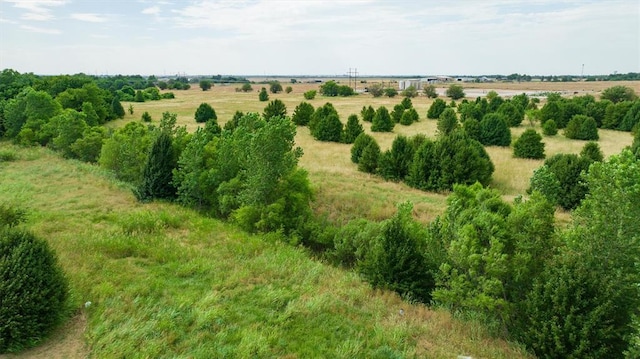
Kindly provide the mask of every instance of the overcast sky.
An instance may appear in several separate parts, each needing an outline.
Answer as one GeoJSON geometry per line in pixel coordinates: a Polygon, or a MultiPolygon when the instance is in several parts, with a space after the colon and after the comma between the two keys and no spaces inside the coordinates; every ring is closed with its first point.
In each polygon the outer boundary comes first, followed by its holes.
{"type": "Polygon", "coordinates": [[[356,67],[360,75],[471,75],[516,73],[534,75],[580,74],[584,63],[584,74],[600,74],[640,72],[640,0],[573,1],[565,0],[294,0],[204,0],[200,1],[98,0],[0,0],[0,67],[41,74],[148,74],[299,75],[342,75],[356,67]]]}

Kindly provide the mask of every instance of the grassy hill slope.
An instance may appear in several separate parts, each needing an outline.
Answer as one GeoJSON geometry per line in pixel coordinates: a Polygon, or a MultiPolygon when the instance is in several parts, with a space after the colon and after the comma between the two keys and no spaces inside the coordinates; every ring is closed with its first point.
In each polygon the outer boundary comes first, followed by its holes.
{"type": "Polygon", "coordinates": [[[28,210],[28,228],[47,240],[56,251],[71,283],[73,308],[88,318],[84,335],[92,357],[138,357],[299,358],[320,357],[343,358],[448,358],[465,355],[481,358],[511,358],[526,357],[522,350],[499,340],[491,339],[479,324],[457,322],[447,313],[404,302],[392,293],[374,291],[354,274],[311,259],[303,249],[289,246],[274,236],[250,236],[232,226],[171,204],[138,204],[127,187],[111,179],[96,167],[64,160],[44,149],[19,149],[0,142],[0,150],[17,153],[16,161],[0,163],[0,191],[3,202],[16,204],[28,210]]]}

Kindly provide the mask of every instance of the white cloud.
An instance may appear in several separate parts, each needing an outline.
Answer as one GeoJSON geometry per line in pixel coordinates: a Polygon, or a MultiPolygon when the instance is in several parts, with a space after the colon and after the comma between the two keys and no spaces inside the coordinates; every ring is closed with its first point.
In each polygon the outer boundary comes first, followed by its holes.
{"type": "Polygon", "coordinates": [[[61,31],[57,29],[45,28],[32,26],[26,25],[21,25],[20,28],[21,28],[28,31],[37,33],[48,34],[56,35],[61,34],[61,31]]]}
{"type": "Polygon", "coordinates": [[[13,4],[15,8],[26,10],[20,17],[22,20],[33,21],[48,21],[54,19],[54,17],[51,12],[51,7],[58,7],[64,5],[69,2],[66,0],[4,0],[5,2],[13,4]]]}
{"type": "Polygon", "coordinates": [[[93,13],[74,13],[69,16],[73,19],[86,22],[99,23],[106,22],[107,18],[103,16],[93,13]]]}
{"type": "Polygon", "coordinates": [[[156,15],[160,13],[160,9],[158,6],[154,6],[152,7],[146,8],[142,10],[142,14],[152,15],[156,15]]]}

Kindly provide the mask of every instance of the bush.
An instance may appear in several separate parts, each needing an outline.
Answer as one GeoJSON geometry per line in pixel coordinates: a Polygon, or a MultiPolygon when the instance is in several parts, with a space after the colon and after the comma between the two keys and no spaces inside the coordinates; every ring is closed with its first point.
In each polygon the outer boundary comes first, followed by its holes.
{"type": "Polygon", "coordinates": [[[444,100],[440,99],[435,99],[428,110],[427,114],[427,118],[432,119],[438,119],[441,114],[446,108],[446,103],[444,100]]]}
{"type": "Polygon", "coordinates": [[[516,127],[520,125],[524,119],[525,114],[524,109],[514,104],[510,101],[505,101],[498,107],[497,111],[504,116],[508,126],[511,127],[516,127]]]}
{"type": "Polygon", "coordinates": [[[419,121],[419,115],[417,111],[413,107],[403,112],[402,116],[400,120],[400,124],[405,125],[410,125],[415,122],[419,121]]]}
{"type": "Polygon", "coordinates": [[[148,111],[146,111],[142,114],[141,119],[144,122],[152,122],[152,118],[148,111]]]}
{"type": "Polygon", "coordinates": [[[274,81],[270,83],[270,89],[269,89],[271,93],[276,94],[280,92],[282,92],[283,89],[281,84],[277,81],[274,81]]]}
{"type": "Polygon", "coordinates": [[[340,120],[337,114],[333,113],[321,118],[317,123],[312,131],[313,137],[317,140],[322,141],[341,142],[343,129],[343,125],[340,120]]]}
{"type": "Polygon", "coordinates": [[[177,166],[176,156],[172,144],[172,136],[165,131],[162,131],[153,144],[144,168],[142,182],[135,192],[138,199],[142,201],[147,201],[155,199],[171,199],[175,197],[176,191],[172,181],[173,175],[173,171],[177,166]]]}
{"type": "Polygon", "coordinates": [[[374,115],[375,117],[375,112],[374,108],[370,105],[368,107],[364,105],[361,111],[362,120],[365,122],[372,122],[374,115]]]}
{"type": "Polygon", "coordinates": [[[492,146],[490,145],[503,146],[510,146],[511,140],[511,132],[504,119],[503,116],[496,113],[490,113],[485,115],[480,123],[480,141],[483,145],[492,146]]]}
{"type": "Polygon", "coordinates": [[[16,160],[17,159],[17,155],[15,151],[9,150],[0,150],[0,162],[11,162],[16,160]]]}
{"type": "Polygon", "coordinates": [[[388,111],[385,106],[380,106],[376,111],[372,121],[371,131],[376,132],[391,132],[393,129],[395,124],[394,124],[388,111]]]}
{"type": "Polygon", "coordinates": [[[624,86],[618,85],[620,86],[614,86],[606,89],[602,92],[601,97],[602,100],[609,100],[614,103],[626,101],[633,101],[638,98],[634,91],[631,87],[624,86]]]}
{"type": "Polygon", "coordinates": [[[301,102],[294,110],[292,117],[292,121],[299,126],[304,126],[308,124],[315,110],[313,106],[306,102],[301,102]]]}
{"type": "Polygon", "coordinates": [[[249,82],[247,82],[243,84],[241,88],[241,91],[247,93],[245,92],[250,92],[254,90],[249,82]]]}
{"type": "Polygon", "coordinates": [[[604,159],[604,155],[601,150],[599,145],[595,142],[587,142],[580,152],[580,157],[585,158],[593,162],[602,162],[604,159]]]}
{"type": "Polygon", "coordinates": [[[414,86],[410,86],[403,90],[401,95],[408,99],[411,98],[418,96],[418,92],[416,88],[414,86]]]}
{"type": "Polygon", "coordinates": [[[349,144],[353,143],[358,136],[364,132],[363,127],[359,122],[357,115],[353,114],[348,117],[347,123],[345,127],[343,136],[342,141],[344,143],[349,144]]]}
{"type": "Polygon", "coordinates": [[[585,140],[596,140],[599,138],[597,130],[597,125],[594,119],[585,115],[575,115],[568,123],[565,129],[564,133],[565,137],[572,139],[585,140]]]}
{"type": "MultiPolygon", "coordinates": [[[[545,165],[554,176],[559,184],[559,190],[556,196],[558,204],[566,210],[571,210],[578,206],[589,190],[582,181],[582,172],[587,172],[591,163],[589,159],[572,154],[557,154],[545,160],[545,165]]],[[[533,186],[533,178],[531,190],[539,190],[545,195],[544,191],[533,186]]],[[[549,196],[548,200],[553,200],[549,196]]]]}
{"type": "Polygon", "coordinates": [[[269,96],[266,90],[266,88],[262,87],[259,93],[259,101],[264,102],[268,101],[269,100],[269,96]]]}
{"type": "Polygon", "coordinates": [[[371,136],[363,132],[356,138],[350,150],[351,154],[351,162],[358,164],[364,150],[370,142],[375,142],[375,139],[371,136]]]}
{"type": "Polygon", "coordinates": [[[446,96],[454,100],[460,99],[465,97],[465,94],[462,86],[455,84],[453,84],[449,86],[449,87],[446,91],[446,96]]]}
{"type": "Polygon", "coordinates": [[[391,98],[395,97],[398,93],[398,91],[394,88],[389,87],[389,88],[384,89],[384,93],[387,97],[391,98]]]}
{"type": "Polygon", "coordinates": [[[372,85],[368,87],[368,91],[374,98],[381,97],[384,93],[384,89],[381,84],[372,84],[372,85]]]}
{"type": "Polygon", "coordinates": [[[399,123],[405,111],[405,107],[401,104],[396,104],[393,109],[393,110],[390,115],[394,123],[399,123]]]}
{"type": "Polygon", "coordinates": [[[217,120],[217,116],[214,109],[213,110],[212,106],[206,103],[201,103],[203,104],[200,104],[196,111],[194,116],[197,123],[204,123],[211,119],[217,120]]]}
{"type": "Polygon", "coordinates": [[[458,119],[454,109],[450,108],[446,108],[440,115],[438,120],[437,127],[438,131],[440,135],[447,135],[454,131],[454,130],[458,128],[458,119]]]}
{"type": "Polygon", "coordinates": [[[550,119],[545,122],[542,126],[543,132],[544,135],[549,136],[553,136],[557,134],[558,130],[556,122],[554,120],[550,119]]]}
{"type": "Polygon", "coordinates": [[[541,159],[545,157],[544,150],[544,143],[542,142],[542,138],[535,130],[531,129],[527,129],[514,143],[514,156],[520,158],[541,159]]]}
{"type": "Polygon", "coordinates": [[[435,85],[431,84],[424,87],[423,91],[426,97],[429,98],[434,98],[434,99],[438,97],[438,93],[437,93],[435,85]]]}
{"type": "Polygon", "coordinates": [[[37,238],[32,233],[11,229],[0,229],[0,353],[13,352],[35,344],[49,333],[52,328],[61,321],[64,316],[68,292],[67,282],[54,254],[45,241],[37,238]]]}
{"type": "Polygon", "coordinates": [[[383,153],[378,162],[378,173],[387,180],[391,180],[400,181],[405,179],[409,172],[409,168],[413,158],[413,146],[407,137],[399,135],[395,138],[390,149],[383,153]]]}
{"type": "Polygon", "coordinates": [[[374,140],[369,142],[363,150],[358,163],[358,170],[363,172],[370,173],[376,173],[378,166],[378,162],[380,155],[380,148],[376,141],[374,140]]]}
{"type": "Polygon", "coordinates": [[[303,95],[305,99],[310,100],[311,100],[315,98],[317,94],[317,90],[311,90],[304,92],[304,94],[303,95]]]}
{"type": "Polygon", "coordinates": [[[293,90],[291,86],[287,86],[285,89],[285,92],[288,94],[292,92],[292,90],[293,90]]]}
{"type": "Polygon", "coordinates": [[[264,108],[263,117],[266,121],[274,117],[285,117],[287,112],[285,104],[279,99],[276,99],[272,101],[264,108]]]}

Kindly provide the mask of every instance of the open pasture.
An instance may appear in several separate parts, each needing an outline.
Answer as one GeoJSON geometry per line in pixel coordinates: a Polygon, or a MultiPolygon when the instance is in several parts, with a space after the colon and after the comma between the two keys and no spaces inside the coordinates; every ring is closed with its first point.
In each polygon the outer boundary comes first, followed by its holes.
{"type": "MultiPolygon", "coordinates": [[[[361,217],[377,220],[388,218],[395,210],[395,204],[409,200],[415,204],[415,217],[426,223],[442,212],[445,206],[446,194],[431,193],[415,190],[402,183],[386,182],[378,177],[358,172],[356,167],[350,160],[350,145],[316,141],[305,127],[299,127],[296,139],[297,143],[305,152],[299,164],[307,170],[317,193],[316,210],[338,221],[361,217]]],[[[257,95],[261,87],[269,88],[268,84],[253,83],[253,92],[238,92],[239,84],[217,85],[207,91],[203,91],[195,84],[187,91],[174,91],[175,99],[132,104],[135,113],[108,125],[118,127],[129,121],[139,121],[142,113],[148,111],[156,123],[164,111],[178,114],[178,125],[187,127],[187,131],[193,131],[199,126],[194,119],[195,110],[203,102],[209,103],[215,110],[221,127],[231,119],[236,111],[261,113],[268,102],[260,102],[257,95]]],[[[283,87],[292,86],[292,93],[269,94],[269,100],[280,99],[287,106],[287,114],[291,115],[298,104],[303,101],[309,102],[316,108],[328,102],[332,103],[344,124],[350,114],[359,114],[363,106],[385,106],[390,110],[402,100],[401,96],[375,98],[366,93],[350,97],[325,97],[319,94],[312,100],[304,100],[303,92],[320,87],[318,83],[300,83],[290,84],[282,81],[283,87]]],[[[514,159],[512,148],[488,147],[487,150],[495,166],[491,186],[501,191],[506,198],[512,198],[525,192],[529,185],[529,179],[535,169],[542,165],[543,160],[514,159]]],[[[627,82],[550,82],[490,83],[464,83],[462,87],[487,92],[492,90],[553,92],[560,92],[568,96],[579,94],[591,94],[597,97],[602,90],[615,85],[629,86],[640,93],[640,81],[627,82]]],[[[421,95],[412,99],[413,105],[420,115],[420,121],[410,126],[396,125],[392,133],[371,133],[369,123],[363,123],[366,132],[374,136],[383,151],[389,148],[396,135],[412,136],[419,133],[432,137],[436,136],[436,121],[426,118],[427,111],[433,100],[421,95]]],[[[632,136],[627,132],[599,130],[600,138],[598,143],[606,157],[616,153],[632,143],[632,136]]],[[[561,130],[558,135],[544,138],[546,156],[560,153],[579,153],[586,142],[564,138],[561,130]]],[[[512,128],[512,138],[515,139],[532,124],[526,118],[520,127],[512,128]]],[[[438,84],[439,91],[443,92],[447,85],[438,84]]],[[[378,82],[382,79],[366,79],[367,83],[378,82]]],[[[359,88],[365,87],[366,83],[358,83],[359,88]]],[[[534,123],[534,128],[540,132],[539,125],[534,123]]],[[[341,79],[341,84],[347,84],[347,79],[341,79]]],[[[384,79],[385,83],[395,84],[388,79],[384,79]]]]}

